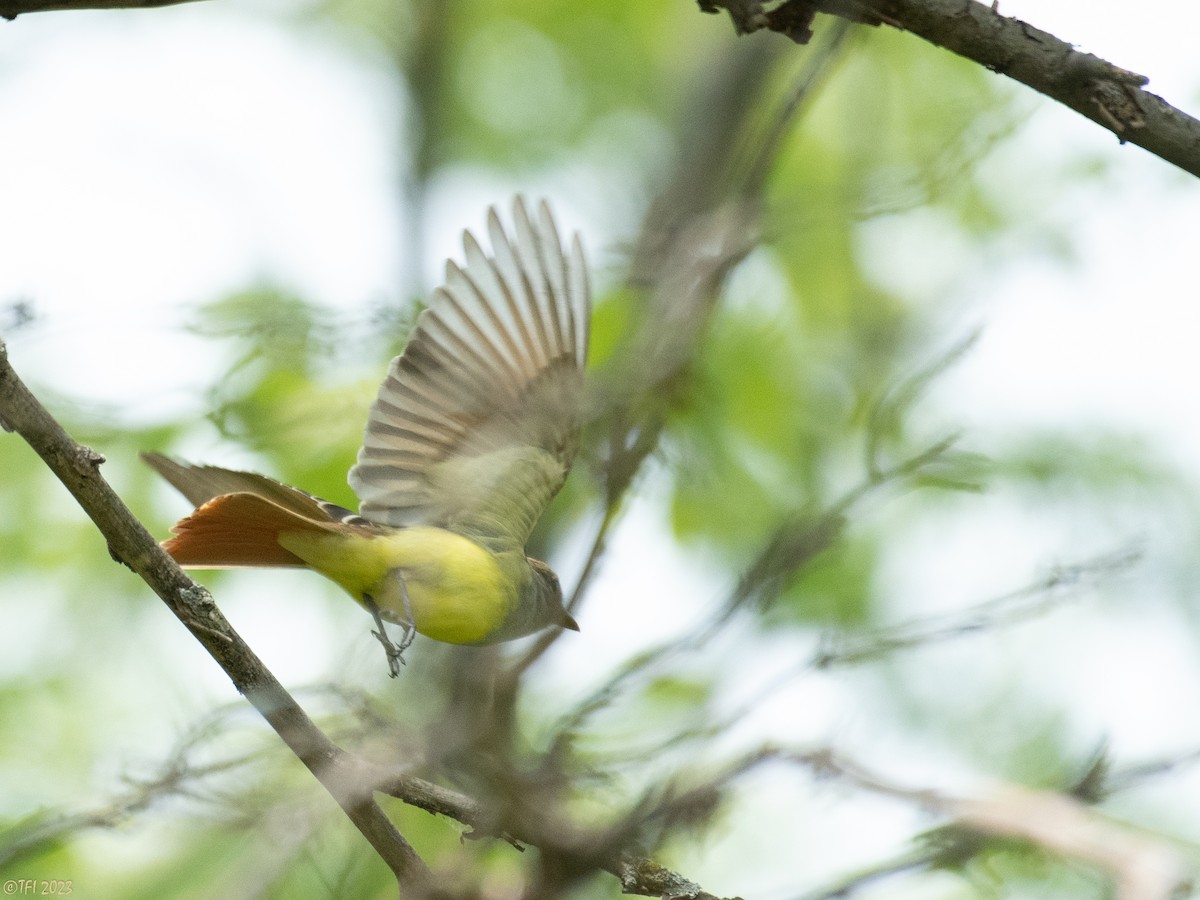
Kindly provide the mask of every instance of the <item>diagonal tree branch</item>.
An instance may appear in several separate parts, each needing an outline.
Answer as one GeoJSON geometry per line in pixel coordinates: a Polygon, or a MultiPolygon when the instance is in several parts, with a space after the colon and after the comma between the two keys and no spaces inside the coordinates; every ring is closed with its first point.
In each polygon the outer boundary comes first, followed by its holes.
{"type": "Polygon", "coordinates": [[[825,13],[863,24],[887,25],[904,30],[1024,84],[1066,106],[1114,133],[1122,143],[1131,142],[1193,175],[1200,176],[1200,122],[1144,88],[1150,80],[1093,55],[1075,50],[1070,44],[1023,21],[1000,14],[997,4],[985,5],[974,0],[790,0],[768,11],[760,0],[698,0],[703,12],[728,11],[739,34],[765,29],[782,32],[802,44],[813,35],[810,28],[817,13],[825,13]]]}
{"type": "Polygon", "coordinates": [[[26,440],[76,499],[106,539],[111,557],[141,577],[222,667],[236,687],[262,715],[290,749],[318,779],[397,877],[400,886],[422,894],[429,878],[428,868],[372,799],[370,785],[361,766],[317,728],[315,724],[225,619],[207,591],[188,578],[161,548],[98,472],[104,457],[74,441],[27,389],[10,365],[5,344],[0,339],[0,422],[26,440]]]}

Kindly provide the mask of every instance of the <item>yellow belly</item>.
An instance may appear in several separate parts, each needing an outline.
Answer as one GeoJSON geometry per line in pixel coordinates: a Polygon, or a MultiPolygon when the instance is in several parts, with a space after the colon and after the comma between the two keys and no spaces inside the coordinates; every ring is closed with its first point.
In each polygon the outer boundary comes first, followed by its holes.
{"type": "Polygon", "coordinates": [[[280,532],[279,543],[317,571],[339,584],[361,603],[367,594],[389,618],[403,622],[407,617],[398,579],[388,573],[399,575],[407,591],[416,631],[436,640],[459,644],[479,643],[501,626],[515,606],[522,586],[518,577],[508,576],[502,560],[470,539],[443,529],[431,527],[407,527],[378,537],[352,533],[318,534],[307,532],[280,532]]]}

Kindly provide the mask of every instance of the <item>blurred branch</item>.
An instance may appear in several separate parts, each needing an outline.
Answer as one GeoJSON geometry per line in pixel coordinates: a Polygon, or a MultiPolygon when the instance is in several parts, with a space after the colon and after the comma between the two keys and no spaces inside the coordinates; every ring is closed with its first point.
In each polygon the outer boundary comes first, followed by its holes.
{"type": "MultiPolygon", "coordinates": [[[[597,566],[626,491],[657,446],[665,427],[670,398],[684,379],[727,274],[749,253],[757,240],[757,205],[732,201],[672,229],[673,238],[656,268],[656,282],[640,325],[625,348],[619,364],[610,367],[608,382],[600,387],[598,403],[611,423],[607,440],[609,453],[601,471],[605,482],[605,512],[595,534],[583,572],[571,596],[570,607],[573,612],[597,566]]],[[[513,697],[520,677],[559,637],[562,631],[552,628],[538,637],[528,652],[510,667],[496,683],[497,697],[513,697]]]]}
{"type": "Polygon", "coordinates": [[[195,0],[0,0],[0,17],[11,21],[21,14],[34,12],[78,10],[91,9],[147,9],[176,5],[195,0]]]}
{"type": "Polygon", "coordinates": [[[870,866],[821,889],[803,895],[800,900],[844,900],[858,890],[878,881],[911,871],[922,871],[928,868],[933,861],[933,854],[927,850],[921,849],[870,866]]]}
{"type": "MultiPolygon", "coordinates": [[[[774,60],[774,53],[740,52],[726,55],[717,72],[706,72],[692,90],[692,107],[672,176],[650,205],[633,248],[627,280],[644,301],[633,308],[624,339],[593,383],[587,420],[599,426],[603,457],[596,469],[603,486],[604,514],[596,529],[582,574],[571,594],[569,609],[575,611],[605,552],[608,536],[618,517],[625,494],[660,443],[672,407],[684,393],[698,349],[729,273],[753,250],[759,240],[763,178],[747,180],[737,157],[751,131],[754,105],[744,102],[762,87],[774,60]]],[[[528,652],[505,671],[496,686],[498,705],[515,691],[520,677],[555,641],[561,632],[552,630],[539,635],[528,652]]],[[[756,163],[768,166],[773,152],[762,151],[756,163]]],[[[816,79],[815,73],[800,90],[804,94],[816,79]]],[[[793,118],[799,102],[785,116],[793,118]]]]}
{"type": "Polygon", "coordinates": [[[190,759],[190,753],[213,735],[216,724],[225,712],[210,716],[195,727],[178,745],[156,774],[149,778],[129,779],[129,790],[90,810],[63,814],[39,813],[19,823],[0,836],[0,868],[62,841],[80,831],[93,828],[112,828],[164,798],[194,792],[198,783],[212,776],[237,770],[247,765],[253,757],[247,755],[222,759],[200,766],[190,759]]]}
{"type": "Polygon", "coordinates": [[[0,837],[0,867],[7,866],[86,829],[113,827],[124,821],[130,816],[146,808],[161,797],[180,789],[181,780],[166,772],[163,778],[139,784],[124,795],[113,799],[101,806],[87,811],[55,815],[36,814],[7,829],[0,837]]]}
{"type": "Polygon", "coordinates": [[[734,197],[710,209],[692,210],[672,221],[670,210],[651,211],[643,230],[633,278],[646,279],[647,297],[629,337],[603,375],[599,390],[599,406],[612,421],[604,470],[607,506],[617,504],[644,462],[657,446],[671,406],[686,385],[698,348],[729,272],[751,252],[758,242],[761,211],[757,198],[734,197]]]}
{"type": "Polygon", "coordinates": [[[1064,791],[1069,795],[1090,804],[1098,803],[1115,794],[1135,789],[1150,780],[1177,773],[1200,763],[1200,749],[1194,748],[1139,763],[1116,766],[1110,754],[1107,741],[1103,741],[1094,753],[1083,773],[1064,791]]]}
{"type": "Polygon", "coordinates": [[[764,608],[774,601],[784,580],[794,575],[812,560],[829,548],[840,535],[853,508],[881,487],[918,476],[926,467],[943,459],[957,441],[957,435],[949,435],[890,467],[872,469],[862,481],[827,508],[814,515],[797,514],[781,523],[740,577],[729,597],[723,612],[697,634],[696,639],[703,640],[743,605],[756,597],[764,608]]]}
{"type": "Polygon", "coordinates": [[[825,13],[863,24],[887,25],[904,30],[1024,84],[1066,106],[1114,133],[1122,143],[1130,142],[1194,175],[1200,176],[1200,122],[1144,89],[1150,80],[1093,55],[1078,51],[1070,44],[1023,21],[999,14],[999,2],[987,6],[974,0],[788,0],[768,11],[762,0],[698,0],[702,11],[716,13],[723,8],[729,13],[739,34],[765,29],[779,31],[801,44],[808,42],[816,13],[825,13]]]}
{"type": "MultiPolygon", "coordinates": [[[[758,703],[793,681],[798,674],[861,663],[898,652],[1014,625],[1066,602],[1073,593],[1134,565],[1141,557],[1140,551],[1129,549],[1054,568],[1039,580],[1009,593],[961,611],[913,621],[848,638],[826,638],[814,656],[754,690],[758,703]]],[[[681,654],[702,646],[735,609],[738,600],[732,599],[711,621],[704,622],[693,634],[659,644],[631,657],[585,698],[556,726],[554,742],[570,742],[592,716],[609,706],[636,677],[646,675],[681,654]]],[[[1092,802],[1156,776],[1168,773],[1200,762],[1200,750],[1111,771],[1102,754],[1068,794],[1092,802]]],[[[787,545],[790,552],[780,552],[779,565],[773,577],[798,570],[834,537],[843,520],[840,513],[831,511],[794,535],[791,543],[784,541],[759,560],[759,564],[787,545]]],[[[707,717],[704,728],[708,734],[728,733],[756,707],[750,704],[719,718],[707,717]]],[[[686,735],[673,735],[670,742],[677,743],[686,735]]],[[[742,580],[754,580],[749,572],[742,580]]]]}
{"type": "Polygon", "coordinates": [[[852,30],[850,22],[837,22],[823,46],[813,51],[813,56],[806,61],[806,67],[786,101],[771,121],[755,152],[753,160],[747,168],[746,193],[756,195],[761,193],[782,150],[805,101],[813,95],[817,88],[830,73],[835,62],[839,60],[852,30]]]}
{"type": "Polygon", "coordinates": [[[1087,863],[1109,874],[1115,884],[1117,900],[1170,900],[1185,883],[1182,864],[1177,851],[1166,842],[1139,833],[1064,795],[1007,784],[987,797],[959,798],[942,795],[931,798],[926,792],[925,803],[932,799],[967,829],[993,837],[1024,840],[1046,851],[1087,863]]]}
{"type": "MultiPolygon", "coordinates": [[[[626,684],[669,659],[704,645],[744,604],[756,599],[763,607],[769,606],[779,593],[782,583],[828,549],[840,536],[853,508],[881,487],[920,475],[926,467],[941,460],[954,444],[954,435],[943,438],[888,468],[875,465],[858,484],[825,509],[811,515],[798,514],[780,523],[741,575],[721,608],[689,634],[651,647],[630,658],[576,706],[558,727],[559,740],[566,740],[582,726],[590,716],[609,705],[626,684]]],[[[896,634],[889,630],[865,639],[862,646],[844,651],[855,658],[843,657],[843,651],[824,650],[804,668],[823,668],[918,643],[917,634],[896,634]]],[[[1044,590],[1082,577],[1082,573],[1069,568],[1060,570],[1043,580],[1044,590]]],[[[947,630],[956,626],[961,634],[978,624],[958,622],[940,625],[947,630]]],[[[1099,569],[1102,562],[1115,569],[1116,561],[1106,559],[1081,565],[1099,569]]],[[[732,727],[732,720],[723,726],[732,727]]]]}
{"type": "MultiPolygon", "coordinates": [[[[729,273],[752,251],[759,241],[763,190],[785,134],[844,47],[844,32],[838,32],[807,68],[790,97],[761,135],[751,119],[752,105],[745,102],[764,83],[775,57],[770,53],[731,54],[725,68],[694,90],[693,128],[683,138],[675,172],[648,209],[630,261],[630,283],[644,294],[646,302],[636,309],[625,339],[600,377],[590,418],[605,423],[605,456],[599,469],[604,486],[604,512],[568,607],[574,612],[596,570],[626,493],[647,460],[658,447],[672,406],[685,391],[698,349],[729,273]],[[749,159],[740,158],[748,145],[753,148],[749,159]]],[[[560,635],[552,630],[539,637],[528,653],[507,670],[497,687],[498,698],[512,694],[519,678],[560,635]]]]}
{"type": "Polygon", "coordinates": [[[0,333],[11,333],[27,327],[38,320],[38,312],[35,304],[30,298],[17,298],[0,306],[0,333]]]}
{"type": "Polygon", "coordinates": [[[374,802],[360,765],[324,735],[226,620],[207,591],[188,578],[133,515],[98,472],[104,457],[74,441],[26,388],[9,364],[6,345],[0,340],[0,419],[22,436],[72,494],[107,541],[110,555],[142,578],[227,673],[237,689],[256,708],[286,744],[322,784],[397,877],[399,883],[420,894],[430,877],[426,866],[374,802]]]}
{"type": "MultiPolygon", "coordinates": [[[[545,805],[539,803],[534,817],[521,816],[498,827],[499,820],[494,812],[466,795],[406,773],[393,773],[377,780],[377,790],[433,814],[444,815],[472,828],[471,838],[497,837],[520,849],[526,844],[538,847],[543,857],[554,856],[564,858],[581,871],[602,869],[617,877],[625,894],[660,897],[666,900],[719,900],[693,882],[646,857],[622,851],[621,847],[629,843],[644,822],[646,811],[637,809],[607,833],[577,832],[552,821],[545,805]]],[[[691,797],[673,799],[670,808],[682,808],[691,797]]],[[[662,815],[669,804],[664,803],[652,807],[655,814],[662,815]]],[[[551,891],[547,896],[559,896],[551,891]]]]}
{"type": "Polygon", "coordinates": [[[872,479],[878,481],[883,478],[884,468],[881,462],[884,437],[898,433],[909,412],[935,382],[947,371],[963,359],[976,346],[982,331],[976,330],[967,335],[930,363],[885,392],[870,410],[865,444],[866,468],[872,479]]]}
{"type": "MultiPolygon", "coordinates": [[[[768,749],[756,756],[761,761],[776,759],[798,763],[823,778],[832,777],[869,792],[902,800],[953,820],[961,832],[959,843],[971,847],[968,858],[984,848],[969,836],[1023,841],[1049,853],[1084,862],[1111,876],[1117,900],[1171,900],[1188,882],[1179,852],[1165,841],[1138,832],[1107,817],[1078,800],[1059,793],[1005,783],[978,797],[959,796],[928,789],[916,789],[898,785],[827,749],[805,752],[791,752],[768,749]]],[[[848,891],[880,876],[908,869],[946,865],[948,852],[940,844],[923,857],[913,856],[862,873],[832,889],[811,895],[808,899],[844,897],[848,891]]]]}
{"type": "Polygon", "coordinates": [[[812,664],[820,670],[840,665],[850,665],[903,650],[921,647],[1020,622],[1062,603],[1069,594],[1112,574],[1127,569],[1139,560],[1141,555],[1138,550],[1124,550],[1066,566],[1056,566],[1044,577],[1022,588],[972,607],[945,615],[916,620],[862,635],[832,640],[817,655],[812,664]]]}
{"type": "Polygon", "coordinates": [[[1200,747],[1186,752],[1143,763],[1132,765],[1107,773],[1103,783],[1103,789],[1106,794],[1130,789],[1139,786],[1142,782],[1200,764],[1200,747]]]}
{"type": "MultiPolygon", "coordinates": [[[[619,879],[624,893],[692,900],[719,900],[693,882],[646,857],[619,849],[648,815],[664,815],[663,809],[683,807],[689,800],[685,794],[655,806],[643,804],[621,824],[598,838],[586,832],[569,840],[572,830],[550,823],[547,810],[537,805],[515,834],[505,830],[497,811],[473,798],[398,769],[362,761],[356,770],[360,783],[426,812],[455,820],[471,829],[464,837],[473,840],[496,837],[523,851],[526,844],[575,856],[587,870],[602,869],[619,879]],[[608,850],[596,858],[595,847],[608,850]]],[[[209,714],[189,729],[157,772],[145,779],[131,779],[131,789],[92,809],[60,815],[36,815],[0,834],[0,866],[9,865],[88,828],[112,828],[160,800],[174,796],[199,796],[207,779],[239,772],[258,781],[259,773],[245,770],[266,760],[266,754],[252,750],[197,764],[194,756],[211,757],[209,742],[227,732],[229,718],[245,707],[231,704],[209,714]]],[[[363,695],[333,684],[319,690],[349,705],[356,715],[369,719],[367,733],[377,735],[384,724],[369,714],[363,705],[363,695]]],[[[294,810],[289,809],[278,815],[286,819],[290,841],[295,845],[310,830],[301,828],[294,810]]],[[[259,860],[246,868],[267,890],[270,882],[259,860]]],[[[239,872],[225,880],[244,884],[248,874],[239,872]]]]}

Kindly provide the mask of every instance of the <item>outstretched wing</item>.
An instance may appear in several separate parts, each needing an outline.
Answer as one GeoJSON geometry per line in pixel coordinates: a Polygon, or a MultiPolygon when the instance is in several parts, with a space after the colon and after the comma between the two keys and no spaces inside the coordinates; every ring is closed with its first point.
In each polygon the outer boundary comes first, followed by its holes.
{"type": "Polygon", "coordinates": [[[492,544],[495,549],[523,548],[538,518],[564,482],[577,450],[583,373],[586,362],[590,316],[590,297],[586,267],[578,235],[566,252],[546,203],[540,203],[534,220],[520,197],[513,207],[514,229],[510,239],[493,208],[487,215],[492,254],[488,256],[469,232],[464,234],[465,267],[448,261],[445,284],[436,290],[402,355],[393,360],[369,416],[364,442],[348,480],[361,502],[360,515],[373,522],[395,526],[426,524],[452,529],[492,544]]]}

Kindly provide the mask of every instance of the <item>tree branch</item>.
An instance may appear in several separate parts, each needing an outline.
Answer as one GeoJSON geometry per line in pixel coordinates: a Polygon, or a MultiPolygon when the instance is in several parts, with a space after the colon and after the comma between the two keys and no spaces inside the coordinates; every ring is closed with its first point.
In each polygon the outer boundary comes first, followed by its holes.
{"type": "MultiPolygon", "coordinates": [[[[752,761],[785,760],[804,766],[823,778],[834,777],[857,788],[913,804],[951,819],[964,836],[1022,840],[1051,854],[1083,862],[1110,876],[1117,900],[1170,900],[1189,881],[1181,853],[1167,840],[1138,831],[1111,818],[1066,794],[1003,783],[978,796],[960,796],[934,790],[901,786],[826,748],[805,752],[792,752],[768,748],[760,752],[752,761]]],[[[889,872],[934,865],[945,859],[945,851],[936,849],[926,859],[910,856],[898,862],[889,872]]],[[[862,880],[840,884],[835,892],[821,892],[820,897],[842,897],[862,880]]],[[[885,872],[881,869],[866,873],[870,880],[885,872]]]]}
{"type": "Polygon", "coordinates": [[[11,21],[21,14],[34,12],[94,9],[148,9],[180,4],[194,0],[0,0],[0,17],[11,21]]]}
{"type": "Polygon", "coordinates": [[[428,868],[371,798],[371,783],[361,765],[320,731],[304,711],[225,619],[208,592],[191,580],[161,548],[98,472],[103,456],[75,442],[26,388],[9,363],[6,345],[0,339],[0,423],[21,435],[67,488],[107,540],[110,555],[142,578],[219,664],[240,691],[326,789],[393,872],[402,886],[420,895],[429,880],[428,868]]]}
{"type": "MultiPolygon", "coordinates": [[[[495,836],[522,850],[524,844],[540,847],[554,847],[561,842],[562,836],[520,828],[514,833],[496,831],[496,817],[474,799],[407,773],[398,772],[387,774],[381,772],[376,783],[379,791],[435,815],[445,815],[479,832],[468,837],[495,836]]],[[[681,875],[648,858],[628,853],[618,853],[597,860],[596,865],[620,879],[623,894],[660,897],[669,900],[719,900],[681,875]]]]}
{"type": "Polygon", "coordinates": [[[1053,567],[1047,574],[1018,589],[980,603],[945,614],[920,618],[850,635],[831,636],[824,641],[811,663],[814,669],[822,670],[892,657],[901,651],[921,648],[971,635],[978,635],[1023,622],[1063,604],[1074,594],[1084,588],[1128,569],[1139,561],[1141,554],[1135,549],[1127,548],[1077,562],[1053,567]]]}
{"type": "Polygon", "coordinates": [[[1122,143],[1130,142],[1196,176],[1200,176],[1200,122],[1143,88],[1150,80],[1093,55],[1075,50],[1070,44],[1023,21],[1001,15],[996,7],[969,0],[791,0],[768,12],[758,0],[699,0],[702,11],[714,13],[726,8],[740,34],[765,29],[778,31],[803,44],[813,35],[809,27],[818,12],[870,25],[886,24],[911,33],[1013,79],[1057,101],[1114,133],[1122,143]]]}

